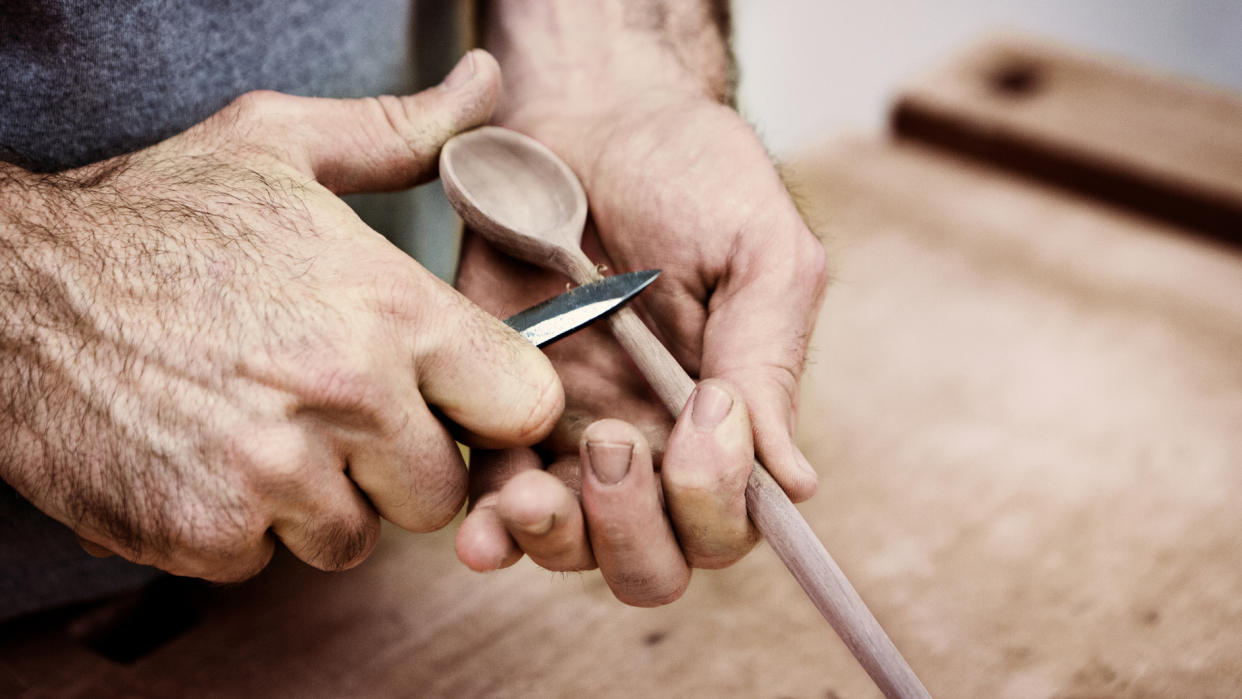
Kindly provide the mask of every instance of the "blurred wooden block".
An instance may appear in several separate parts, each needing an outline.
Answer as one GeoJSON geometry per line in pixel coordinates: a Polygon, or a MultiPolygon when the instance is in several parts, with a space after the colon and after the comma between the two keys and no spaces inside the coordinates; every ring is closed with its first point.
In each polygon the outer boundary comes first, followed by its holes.
{"type": "MultiPolygon", "coordinates": [[[[800,508],[934,695],[946,697],[1230,697],[1242,682],[1242,252],[1163,222],[912,139],[842,141],[794,165],[796,187],[825,234],[836,279],[820,318],[802,398],[799,440],[824,479],[818,496],[800,508]]],[[[769,550],[762,548],[727,571],[697,572],[687,596],[670,607],[646,611],[618,605],[597,575],[553,575],[525,563],[498,574],[475,576],[454,560],[451,529],[422,537],[388,528],[371,560],[347,574],[320,574],[283,555],[256,581],[216,591],[202,608],[200,625],[129,665],[117,665],[83,648],[55,623],[0,629],[0,696],[527,697],[875,697],[876,690],[769,550]]],[[[1029,118],[996,105],[965,113],[985,143],[995,133],[1029,145],[1080,132],[1074,99],[1029,118]],[[1020,134],[1048,126],[1044,141],[1020,134]]],[[[1236,194],[1220,176],[1234,160],[1212,154],[1204,175],[1174,152],[1189,123],[1201,134],[1221,132],[1214,107],[1149,137],[1158,147],[1133,157],[1169,159],[1168,178],[1186,189],[1236,194]]],[[[1129,168],[1118,127],[1049,151],[1072,152],[1117,171],[1161,172],[1163,160],[1129,168]]],[[[1077,80],[1125,93],[1113,69],[1064,56],[1083,73],[1077,80]]],[[[1217,105],[1219,99],[1175,86],[1188,105],[1217,105]]],[[[1166,103],[1133,75],[1146,92],[1125,104],[1166,103]]],[[[923,105],[934,102],[931,89],[911,88],[923,105]]],[[[1041,49],[1040,59],[1061,66],[1061,57],[1041,49]]]]}
{"type": "Polygon", "coordinates": [[[1234,95],[1028,39],[1009,37],[980,43],[905,88],[893,113],[893,129],[899,134],[1054,181],[1071,189],[1154,215],[1204,233],[1242,243],[1242,100],[1234,95]]]}

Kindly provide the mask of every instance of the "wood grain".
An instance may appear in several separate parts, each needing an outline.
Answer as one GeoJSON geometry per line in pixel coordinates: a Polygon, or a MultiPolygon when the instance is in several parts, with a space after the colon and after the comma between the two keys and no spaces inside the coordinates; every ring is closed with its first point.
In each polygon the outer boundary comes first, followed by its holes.
{"type": "Polygon", "coordinates": [[[902,88],[892,119],[897,134],[930,143],[1060,184],[1077,192],[1155,216],[1202,233],[1242,244],[1242,100],[1231,94],[1032,39],[1011,36],[986,40],[902,88]]]}

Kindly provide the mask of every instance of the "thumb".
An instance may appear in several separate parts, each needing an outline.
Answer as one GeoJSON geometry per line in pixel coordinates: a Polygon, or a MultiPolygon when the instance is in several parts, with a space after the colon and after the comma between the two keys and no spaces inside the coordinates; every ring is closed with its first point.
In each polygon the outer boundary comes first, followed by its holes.
{"type": "Polygon", "coordinates": [[[457,133],[488,122],[494,109],[500,92],[500,69],[492,55],[478,49],[467,52],[441,84],[409,96],[387,95],[357,99],[330,99],[297,97],[270,92],[247,93],[234,104],[242,119],[255,119],[260,126],[249,135],[271,143],[283,141],[291,147],[286,152],[292,163],[336,194],[400,190],[435,178],[439,152],[444,142],[457,133]]]}

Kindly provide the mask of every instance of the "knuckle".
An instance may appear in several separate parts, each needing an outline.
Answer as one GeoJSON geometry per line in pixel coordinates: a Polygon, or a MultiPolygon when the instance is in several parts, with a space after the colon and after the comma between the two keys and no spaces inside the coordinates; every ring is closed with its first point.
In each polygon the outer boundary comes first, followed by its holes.
{"type": "Polygon", "coordinates": [[[753,446],[748,422],[743,424],[738,421],[731,434],[721,437],[717,435],[704,435],[679,431],[672,435],[662,463],[661,479],[667,497],[694,511],[703,511],[742,496],[753,462],[753,446]]]}
{"type": "Polygon", "coordinates": [[[381,113],[390,128],[392,134],[396,135],[409,145],[411,145],[407,138],[414,120],[407,109],[405,101],[395,95],[382,95],[365,99],[373,104],[381,113]]]}
{"type": "MultiPolygon", "coordinates": [[[[98,538],[107,542],[114,552],[138,563],[148,563],[156,559],[172,546],[167,533],[154,523],[155,518],[142,510],[135,512],[129,509],[119,497],[78,493],[83,502],[76,516],[77,521],[102,534],[98,538]]],[[[159,512],[161,520],[167,521],[173,518],[168,515],[159,512]]]]}
{"type": "Polygon", "coordinates": [[[827,282],[829,270],[827,253],[822,243],[812,235],[808,233],[800,238],[796,258],[799,263],[798,275],[801,280],[816,289],[820,288],[827,282]]]}
{"type": "Polygon", "coordinates": [[[720,569],[728,567],[739,561],[751,551],[759,541],[758,532],[752,529],[745,531],[737,532],[726,541],[713,542],[709,540],[705,540],[686,546],[684,553],[688,564],[693,568],[708,569],[720,569]]]}
{"type": "Polygon", "coordinates": [[[253,577],[265,566],[271,555],[271,543],[268,539],[266,521],[252,505],[236,493],[229,494],[227,483],[222,485],[222,489],[209,499],[201,499],[192,494],[174,498],[163,498],[163,504],[150,506],[122,539],[112,535],[113,549],[135,563],[153,566],[174,574],[197,577],[218,582],[234,582],[253,577]]]}
{"type": "Polygon", "coordinates": [[[674,602],[682,596],[688,587],[689,575],[688,570],[685,575],[669,576],[659,576],[621,573],[606,576],[606,580],[615,597],[624,604],[637,607],[654,607],[663,606],[674,602]]]}
{"type": "Polygon", "coordinates": [[[345,414],[376,415],[383,412],[380,408],[386,403],[382,383],[374,376],[366,358],[359,352],[340,351],[328,361],[316,363],[306,368],[304,377],[297,388],[303,406],[309,408],[324,408],[345,414]]]}
{"type": "Polygon", "coordinates": [[[686,554],[688,564],[693,568],[714,570],[728,567],[739,561],[749,550],[749,546],[746,550],[734,553],[712,553],[700,554],[689,552],[686,554]]]}
{"type": "Polygon", "coordinates": [[[268,430],[254,439],[247,440],[241,447],[242,453],[238,456],[250,480],[253,491],[261,493],[281,493],[302,480],[308,474],[313,455],[309,441],[299,428],[290,425],[268,430]]]}
{"type": "Polygon", "coordinates": [[[434,154],[436,142],[435,133],[435,111],[430,109],[415,111],[414,104],[422,100],[418,97],[403,98],[392,95],[382,95],[370,98],[387,123],[389,131],[388,138],[398,140],[412,158],[415,171],[427,167],[434,161],[430,156],[434,154]]]}
{"type": "Polygon", "coordinates": [[[312,564],[319,569],[327,571],[341,571],[354,567],[366,559],[374,549],[378,541],[380,530],[378,518],[340,518],[333,522],[321,524],[318,540],[320,549],[312,564]]]}
{"type": "Polygon", "coordinates": [[[377,328],[385,341],[409,338],[412,328],[418,331],[414,335],[420,346],[440,338],[434,332],[438,326],[429,319],[429,307],[440,307],[435,296],[436,288],[428,284],[421,268],[407,266],[402,259],[400,266],[386,264],[375,274],[366,290],[369,309],[379,321],[377,328]],[[433,298],[437,302],[429,303],[433,298]]]}
{"type": "Polygon", "coordinates": [[[774,364],[764,368],[760,377],[767,380],[775,389],[775,396],[773,400],[784,406],[791,406],[796,405],[801,377],[806,359],[805,347],[797,346],[787,348],[787,353],[780,363],[774,364]]]}
{"type": "Polygon", "coordinates": [[[184,538],[183,553],[190,574],[217,582],[238,582],[252,577],[264,568],[271,557],[273,548],[266,534],[266,523],[258,521],[257,517],[242,515],[227,517],[218,515],[213,517],[195,519],[184,538]]]}
{"type": "Polygon", "coordinates": [[[676,461],[666,453],[662,473],[662,479],[666,497],[689,509],[696,510],[705,509],[717,503],[720,494],[737,492],[739,481],[744,488],[744,476],[739,478],[740,469],[734,464],[727,464],[728,468],[721,468],[725,464],[716,463],[714,468],[705,468],[700,464],[686,468],[675,467],[676,461]]]}
{"type": "Polygon", "coordinates": [[[451,492],[447,492],[435,502],[426,508],[423,526],[419,531],[427,532],[441,529],[449,523],[461,508],[465,501],[465,487],[456,488],[451,492]]]}
{"type": "Polygon", "coordinates": [[[254,577],[265,568],[270,561],[274,552],[274,548],[270,543],[255,547],[243,553],[232,557],[224,561],[207,561],[203,566],[207,572],[199,577],[219,583],[233,583],[242,582],[254,577]]]}
{"type": "Polygon", "coordinates": [[[448,524],[464,505],[467,495],[466,475],[458,469],[435,469],[441,477],[421,482],[413,494],[414,507],[404,508],[400,521],[394,522],[410,532],[423,533],[437,530],[448,524]]]}
{"type": "Polygon", "coordinates": [[[757,365],[731,371],[730,377],[748,386],[747,403],[752,414],[747,416],[753,421],[761,414],[778,414],[796,404],[801,377],[806,359],[806,348],[801,342],[792,341],[771,347],[772,354],[769,360],[757,365]]]}
{"type": "Polygon", "coordinates": [[[663,471],[662,481],[664,495],[670,507],[677,508],[678,512],[704,513],[719,509],[725,495],[740,493],[747,483],[739,468],[720,469],[720,471],[710,471],[704,468],[683,468],[675,469],[667,468],[667,458],[663,471]]]}
{"type": "Polygon", "coordinates": [[[237,119],[252,119],[259,118],[275,110],[286,95],[270,90],[254,90],[244,93],[235,98],[227,107],[237,119]]]}
{"type": "MultiPolygon", "coordinates": [[[[269,90],[255,90],[240,95],[205,122],[207,133],[213,134],[216,139],[222,138],[234,148],[248,147],[253,154],[273,154],[281,152],[271,134],[275,127],[274,121],[293,110],[292,96],[269,90]]],[[[299,125],[298,120],[286,121],[291,128],[299,125]]],[[[283,141],[288,134],[281,134],[283,141]]]]}

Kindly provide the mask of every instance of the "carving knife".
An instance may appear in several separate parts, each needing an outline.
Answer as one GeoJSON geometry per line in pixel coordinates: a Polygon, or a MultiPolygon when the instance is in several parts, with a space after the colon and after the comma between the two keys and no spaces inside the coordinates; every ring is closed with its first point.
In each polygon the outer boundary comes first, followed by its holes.
{"type": "Polygon", "coordinates": [[[621,306],[638,294],[659,276],[661,270],[641,270],[607,277],[575,288],[507,318],[502,321],[537,346],[543,346],[589,324],[621,306]]]}

